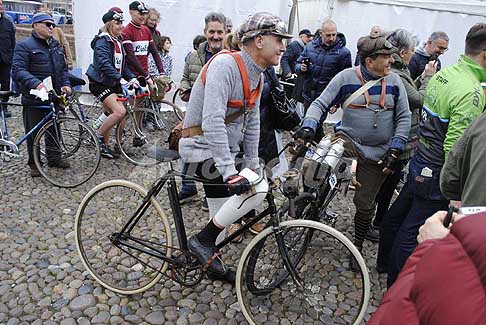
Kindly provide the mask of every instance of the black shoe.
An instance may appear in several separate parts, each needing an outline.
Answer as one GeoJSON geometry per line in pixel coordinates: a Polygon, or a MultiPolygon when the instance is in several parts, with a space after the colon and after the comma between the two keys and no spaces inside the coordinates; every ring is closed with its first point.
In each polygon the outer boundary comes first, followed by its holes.
{"type": "Polygon", "coordinates": [[[380,274],[388,273],[387,272],[387,268],[384,266],[382,266],[378,264],[376,266],[376,271],[380,274]]]}
{"type": "Polygon", "coordinates": [[[376,243],[380,242],[379,241],[379,228],[372,225],[371,225],[367,233],[365,238],[371,242],[376,243]]]}
{"type": "Polygon", "coordinates": [[[102,143],[100,145],[100,152],[101,156],[109,159],[113,159],[115,158],[115,154],[112,151],[106,144],[102,143]]]}
{"type": "Polygon", "coordinates": [[[134,147],[141,147],[146,144],[146,141],[143,139],[138,137],[134,137],[132,143],[134,147]]]}
{"type": "Polygon", "coordinates": [[[70,168],[70,164],[64,159],[58,159],[56,160],[48,161],[48,166],[51,167],[63,169],[67,169],[70,168]]]}
{"type": "Polygon", "coordinates": [[[207,272],[213,276],[224,276],[228,273],[228,269],[221,260],[219,256],[219,252],[215,246],[211,246],[209,247],[205,246],[198,240],[197,236],[193,236],[188,239],[188,250],[195,254],[198,260],[203,266],[207,271],[207,272]]]}
{"type": "Polygon", "coordinates": [[[218,280],[226,282],[231,284],[234,285],[236,280],[236,272],[229,268],[227,268],[227,272],[224,274],[219,274],[211,272],[209,270],[206,272],[207,276],[210,280],[214,281],[218,280]]]}
{"type": "Polygon", "coordinates": [[[178,195],[179,203],[182,204],[193,201],[193,200],[197,198],[198,193],[197,190],[191,191],[185,191],[181,190],[178,195]]]}
{"type": "Polygon", "coordinates": [[[41,176],[41,173],[40,172],[35,164],[31,164],[30,166],[29,164],[30,170],[30,174],[32,178],[39,177],[41,176]]]}

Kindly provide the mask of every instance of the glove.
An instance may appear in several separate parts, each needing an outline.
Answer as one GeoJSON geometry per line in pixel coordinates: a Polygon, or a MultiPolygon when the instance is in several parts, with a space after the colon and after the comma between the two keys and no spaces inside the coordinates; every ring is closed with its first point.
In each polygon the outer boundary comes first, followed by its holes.
{"type": "Polygon", "coordinates": [[[230,195],[240,195],[245,193],[251,191],[252,187],[252,186],[248,180],[244,177],[240,175],[232,175],[227,179],[226,184],[228,188],[230,195]]]}
{"type": "Polygon", "coordinates": [[[304,126],[305,127],[301,127],[294,135],[294,139],[298,139],[302,140],[306,143],[307,143],[313,140],[315,135],[315,131],[312,128],[304,126]]]}
{"type": "Polygon", "coordinates": [[[399,170],[400,166],[400,160],[398,159],[401,153],[402,152],[398,149],[394,148],[390,148],[380,160],[378,163],[379,165],[383,165],[384,169],[385,172],[386,168],[392,172],[399,170]]]}

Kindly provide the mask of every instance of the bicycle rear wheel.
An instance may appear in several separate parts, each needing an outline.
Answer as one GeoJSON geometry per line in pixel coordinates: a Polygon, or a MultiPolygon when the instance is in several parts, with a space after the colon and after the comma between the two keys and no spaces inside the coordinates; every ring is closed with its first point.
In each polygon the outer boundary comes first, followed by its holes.
{"type": "Polygon", "coordinates": [[[169,263],[150,255],[156,251],[143,244],[147,244],[166,254],[170,258],[172,242],[170,226],[166,216],[156,199],[152,197],[149,203],[148,208],[130,232],[126,232],[119,243],[116,236],[141,205],[147,193],[145,189],[134,183],[123,180],[111,180],[98,185],[85,196],[78,209],[75,221],[75,235],[77,251],[85,267],[94,278],[104,287],[118,293],[125,294],[140,293],[150,288],[158,282],[169,263]],[[144,249],[143,253],[135,247],[144,249]]]}
{"type": "Polygon", "coordinates": [[[173,103],[166,100],[162,100],[161,102],[160,100],[161,105],[165,105],[170,107],[176,116],[179,121],[182,121],[183,117],[183,112],[180,107],[173,103]]]}
{"type": "Polygon", "coordinates": [[[267,228],[253,239],[245,249],[239,263],[236,278],[236,289],[239,303],[245,317],[250,324],[281,324],[282,322],[312,324],[320,321],[326,324],[359,324],[364,317],[370,294],[370,282],[368,272],[364,261],[356,247],[340,232],[319,222],[308,220],[291,220],[280,223],[284,244],[284,248],[303,286],[299,286],[286,269],[276,239],[276,234],[273,228],[267,228]],[[360,272],[349,271],[348,264],[350,254],[356,259],[360,267],[360,272]],[[298,237],[305,236],[301,241],[295,239],[295,233],[298,237]],[[282,274],[287,276],[281,281],[282,274]]]}
{"type": "Polygon", "coordinates": [[[64,117],[47,122],[39,131],[34,140],[34,160],[37,167],[44,178],[54,185],[61,187],[75,187],[89,180],[95,173],[99,165],[101,158],[99,145],[95,132],[77,119],[64,117]]]}
{"type": "Polygon", "coordinates": [[[152,158],[150,154],[157,147],[166,147],[166,143],[170,132],[165,123],[160,127],[155,126],[158,123],[146,123],[146,121],[152,119],[159,120],[163,120],[159,113],[151,109],[143,108],[136,108],[132,112],[128,112],[123,120],[118,123],[116,130],[116,141],[121,153],[127,160],[136,165],[143,166],[150,166],[159,163],[156,159],[152,158]]]}

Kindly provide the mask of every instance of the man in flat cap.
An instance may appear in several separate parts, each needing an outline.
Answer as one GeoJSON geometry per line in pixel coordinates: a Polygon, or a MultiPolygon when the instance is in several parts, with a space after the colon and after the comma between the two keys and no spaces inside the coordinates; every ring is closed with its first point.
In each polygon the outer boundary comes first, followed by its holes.
{"type": "MultiPolygon", "coordinates": [[[[13,77],[19,86],[22,97],[21,102],[23,106],[23,119],[26,133],[30,131],[33,127],[45,117],[50,111],[37,108],[34,106],[46,106],[45,102],[30,94],[30,90],[35,89],[39,90],[46,87],[43,82],[44,79],[51,76],[54,90],[59,94],[64,93],[71,94],[71,89],[68,74],[68,69],[65,58],[64,50],[59,42],[52,37],[55,24],[51,15],[41,12],[34,15],[32,19],[32,24],[33,28],[32,35],[18,42],[14,51],[12,68],[13,72],[13,77]]],[[[49,147],[51,152],[47,152],[48,166],[55,168],[69,168],[69,162],[59,158],[59,153],[51,148],[57,147],[51,144],[49,147]]],[[[32,177],[39,177],[40,173],[37,168],[34,162],[33,149],[33,140],[38,132],[33,132],[31,136],[27,139],[28,155],[28,163],[32,177]]]]}
{"type": "MultiPolygon", "coordinates": [[[[358,41],[358,52],[361,58],[361,66],[344,70],[335,76],[324,91],[310,106],[302,123],[301,129],[295,134],[296,138],[308,142],[313,139],[321,117],[326,116],[332,106],[340,105],[343,110],[342,123],[336,127],[336,135],[346,140],[345,149],[345,155],[356,158],[358,162],[356,176],[356,181],[362,185],[356,187],[354,202],[356,209],[355,220],[354,243],[358,249],[362,250],[364,240],[374,214],[375,206],[375,198],[388,173],[393,172],[398,166],[398,157],[404,150],[409,132],[411,119],[406,91],[399,76],[389,71],[393,62],[392,54],[397,50],[383,37],[363,36],[358,41]]],[[[352,256],[349,263],[352,269],[356,268],[357,263],[352,256]]]]}
{"type": "MultiPolygon", "coordinates": [[[[235,273],[227,268],[221,260],[215,243],[218,236],[222,231],[254,207],[245,208],[229,207],[224,203],[231,204],[230,197],[247,193],[252,188],[248,179],[239,173],[235,158],[242,145],[244,153],[243,166],[256,171],[259,166],[258,149],[260,130],[260,120],[259,105],[263,82],[262,73],[266,68],[278,65],[281,55],[285,49],[283,39],[293,37],[286,33],[284,22],[279,18],[269,13],[261,12],[250,16],[242,24],[236,32],[241,45],[241,52],[231,54],[226,52],[216,55],[205,65],[192,89],[191,95],[187,108],[179,148],[179,153],[188,166],[189,173],[195,172],[198,177],[204,180],[204,189],[207,199],[211,220],[203,230],[188,240],[188,247],[197,257],[202,264],[207,266],[208,274],[211,278],[234,282],[235,273]],[[219,213],[220,208],[225,211],[236,210],[232,213],[219,213]]],[[[254,194],[263,200],[266,195],[254,194]]]]}

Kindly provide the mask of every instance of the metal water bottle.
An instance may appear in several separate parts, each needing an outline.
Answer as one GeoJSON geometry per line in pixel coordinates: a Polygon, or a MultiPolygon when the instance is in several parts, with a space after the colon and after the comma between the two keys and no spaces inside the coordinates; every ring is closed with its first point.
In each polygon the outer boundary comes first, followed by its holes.
{"type": "Polygon", "coordinates": [[[331,137],[330,135],[326,135],[319,143],[311,159],[318,162],[322,162],[324,158],[325,158],[331,147],[331,137]]]}
{"type": "Polygon", "coordinates": [[[336,168],[337,164],[341,158],[343,153],[344,153],[344,140],[340,139],[338,139],[331,147],[324,160],[324,161],[330,168],[330,170],[334,170],[336,168]]]}

